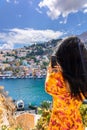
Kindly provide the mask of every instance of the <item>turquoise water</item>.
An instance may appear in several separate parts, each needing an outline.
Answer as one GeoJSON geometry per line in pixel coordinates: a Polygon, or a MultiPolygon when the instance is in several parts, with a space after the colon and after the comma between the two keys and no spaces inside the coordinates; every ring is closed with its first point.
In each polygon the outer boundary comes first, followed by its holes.
{"type": "Polygon", "coordinates": [[[22,99],[24,102],[26,107],[29,103],[31,103],[39,106],[40,105],[42,101],[46,100],[50,100],[51,101],[52,99],[50,95],[45,92],[44,87],[45,79],[2,79],[4,80],[0,80],[0,86],[1,86],[3,85],[5,89],[5,90],[9,92],[9,97],[10,95],[13,99],[18,100],[22,99]]]}

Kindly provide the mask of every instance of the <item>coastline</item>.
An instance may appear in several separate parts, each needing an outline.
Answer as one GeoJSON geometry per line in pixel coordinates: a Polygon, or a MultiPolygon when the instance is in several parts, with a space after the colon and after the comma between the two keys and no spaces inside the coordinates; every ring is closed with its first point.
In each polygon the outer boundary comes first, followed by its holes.
{"type": "Polygon", "coordinates": [[[24,76],[20,77],[14,76],[8,77],[10,76],[0,76],[0,79],[42,79],[46,77],[46,75],[42,76],[24,76]]]}

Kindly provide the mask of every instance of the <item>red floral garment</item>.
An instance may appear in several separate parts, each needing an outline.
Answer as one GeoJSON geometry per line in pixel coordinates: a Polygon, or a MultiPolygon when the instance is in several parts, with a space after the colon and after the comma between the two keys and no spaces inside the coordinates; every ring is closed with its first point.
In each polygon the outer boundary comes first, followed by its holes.
{"type": "Polygon", "coordinates": [[[53,106],[52,113],[50,121],[48,128],[48,130],[84,130],[83,124],[82,121],[79,110],[80,104],[81,106],[81,101],[72,97],[71,96],[70,91],[69,93],[66,89],[66,87],[62,74],[62,72],[53,72],[49,74],[48,74],[46,79],[45,88],[48,94],[49,92],[50,96],[51,94],[53,98],[53,106]]]}

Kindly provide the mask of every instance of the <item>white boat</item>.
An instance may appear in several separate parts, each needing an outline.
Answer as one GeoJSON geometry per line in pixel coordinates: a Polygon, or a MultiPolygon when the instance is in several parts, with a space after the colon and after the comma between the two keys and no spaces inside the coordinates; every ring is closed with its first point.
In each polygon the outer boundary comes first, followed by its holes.
{"type": "Polygon", "coordinates": [[[24,110],[24,101],[22,100],[18,100],[16,103],[17,110],[24,110]]]}
{"type": "Polygon", "coordinates": [[[42,79],[44,77],[42,75],[38,75],[37,77],[38,79],[42,79]]]}

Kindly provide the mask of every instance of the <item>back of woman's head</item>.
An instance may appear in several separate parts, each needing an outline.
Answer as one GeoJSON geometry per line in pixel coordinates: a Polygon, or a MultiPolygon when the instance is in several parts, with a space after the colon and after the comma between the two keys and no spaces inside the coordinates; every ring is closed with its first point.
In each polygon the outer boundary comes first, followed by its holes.
{"type": "Polygon", "coordinates": [[[57,50],[55,54],[57,59],[58,64],[59,63],[63,70],[63,75],[66,80],[68,80],[68,81],[70,85],[71,92],[73,96],[78,96],[78,94],[81,98],[80,93],[83,93],[84,96],[86,96],[85,93],[87,93],[87,51],[84,44],[81,41],[78,37],[69,37],[62,41],[57,50]]]}

